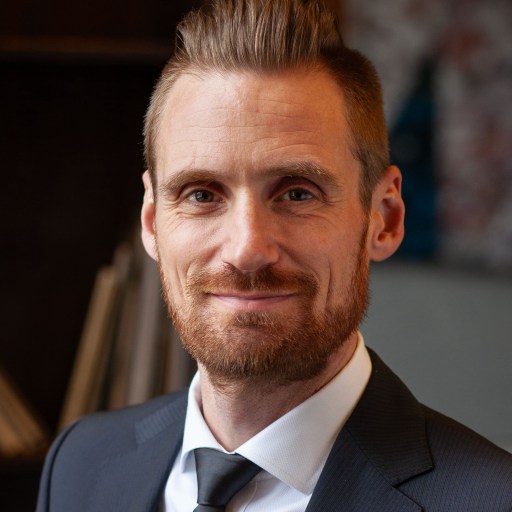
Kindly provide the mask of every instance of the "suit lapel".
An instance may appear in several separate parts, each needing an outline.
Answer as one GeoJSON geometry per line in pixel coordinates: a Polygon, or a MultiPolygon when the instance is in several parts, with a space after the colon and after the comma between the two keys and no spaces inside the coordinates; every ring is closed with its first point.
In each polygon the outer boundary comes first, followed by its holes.
{"type": "Polygon", "coordinates": [[[186,399],[182,398],[163,407],[140,421],[134,426],[132,442],[129,449],[105,460],[99,469],[95,488],[91,496],[90,510],[117,512],[155,512],[161,500],[166,482],[176,456],[181,446],[186,410],[186,399]]]}
{"type": "Polygon", "coordinates": [[[389,512],[419,512],[423,509],[393,487],[377,470],[348,433],[344,432],[339,437],[332,451],[306,510],[308,512],[366,512],[370,511],[389,512]]]}
{"type": "Polygon", "coordinates": [[[371,350],[373,370],[369,383],[360,401],[335,442],[306,512],[364,512],[377,509],[381,512],[405,512],[422,511],[421,507],[399,491],[397,487],[406,480],[432,469],[433,465],[427,442],[424,416],[420,405],[401,382],[371,350]]]}

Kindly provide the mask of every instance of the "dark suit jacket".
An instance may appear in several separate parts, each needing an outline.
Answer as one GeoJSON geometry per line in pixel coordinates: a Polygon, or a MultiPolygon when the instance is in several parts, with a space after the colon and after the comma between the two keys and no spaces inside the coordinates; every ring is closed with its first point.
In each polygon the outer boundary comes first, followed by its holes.
{"type": "MultiPolygon", "coordinates": [[[[512,456],[456,422],[419,404],[404,385],[382,362],[375,354],[371,353],[373,368],[371,378],[362,398],[335,442],[306,512],[344,511],[349,512],[407,512],[432,511],[489,512],[512,511],[512,456]]],[[[186,407],[186,393],[159,398],[142,405],[108,413],[97,414],[78,421],[60,435],[48,455],[42,478],[37,512],[153,512],[157,510],[171,467],[181,444],[186,407]]]]}

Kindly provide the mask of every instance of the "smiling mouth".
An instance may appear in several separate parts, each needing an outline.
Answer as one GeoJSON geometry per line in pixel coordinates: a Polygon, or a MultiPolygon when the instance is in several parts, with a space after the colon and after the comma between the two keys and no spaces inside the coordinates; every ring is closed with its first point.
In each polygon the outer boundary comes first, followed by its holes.
{"type": "Polygon", "coordinates": [[[233,309],[249,311],[264,311],[269,309],[295,297],[298,294],[290,292],[284,292],[275,294],[261,293],[254,293],[250,294],[226,292],[219,293],[209,293],[208,295],[219,301],[225,305],[233,309]]]}

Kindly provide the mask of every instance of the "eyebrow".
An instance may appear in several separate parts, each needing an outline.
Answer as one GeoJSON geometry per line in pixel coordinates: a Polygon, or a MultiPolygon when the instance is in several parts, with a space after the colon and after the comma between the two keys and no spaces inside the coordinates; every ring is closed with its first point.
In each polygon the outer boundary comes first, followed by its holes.
{"type": "MultiPolygon", "coordinates": [[[[300,160],[281,163],[277,165],[267,167],[257,173],[258,178],[283,177],[295,177],[307,179],[317,180],[330,187],[337,189],[342,189],[341,181],[336,179],[334,172],[329,170],[315,162],[307,160],[300,160]]],[[[213,170],[197,168],[186,168],[175,172],[159,185],[158,192],[165,195],[171,195],[189,183],[200,182],[211,183],[221,181],[232,178],[231,174],[225,174],[219,175],[219,172],[213,170]]]]}
{"type": "Polygon", "coordinates": [[[271,166],[263,171],[263,175],[281,177],[291,177],[314,178],[334,188],[340,188],[341,186],[340,182],[336,178],[336,173],[325,168],[314,161],[305,160],[303,161],[294,161],[276,166],[271,166]]]}
{"type": "Polygon", "coordinates": [[[190,169],[186,168],[175,172],[162,183],[158,187],[159,194],[171,194],[179,190],[188,183],[201,182],[213,182],[218,180],[218,173],[205,169],[196,169],[194,168],[190,169]]]}

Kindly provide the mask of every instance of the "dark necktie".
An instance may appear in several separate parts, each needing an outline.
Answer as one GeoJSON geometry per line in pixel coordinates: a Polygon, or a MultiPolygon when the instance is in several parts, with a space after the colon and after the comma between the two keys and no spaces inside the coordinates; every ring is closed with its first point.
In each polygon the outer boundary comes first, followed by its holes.
{"type": "Polygon", "coordinates": [[[223,512],[226,506],[233,496],[253,478],[262,468],[238,454],[228,454],[209,448],[199,448],[194,451],[196,463],[196,469],[198,485],[198,505],[193,512],[223,512]]]}

